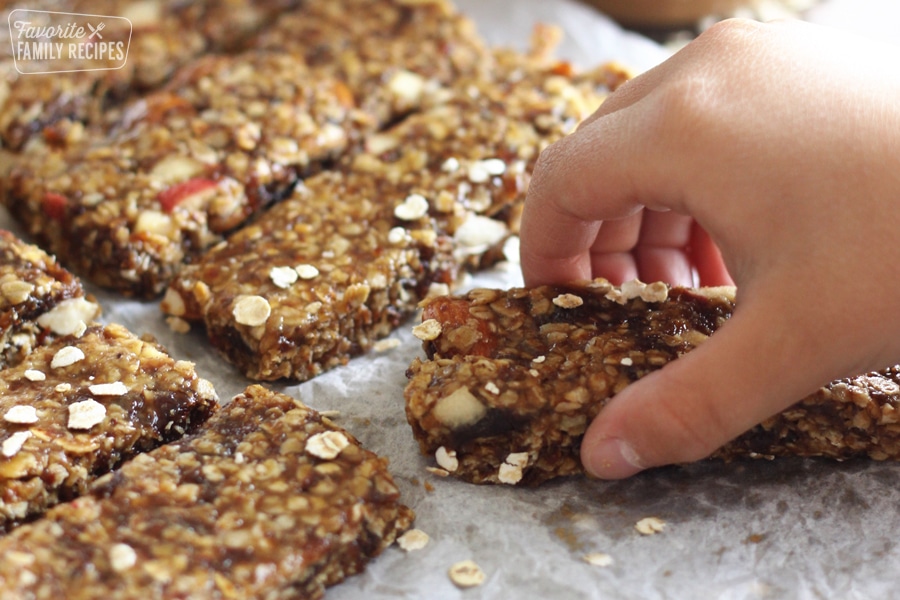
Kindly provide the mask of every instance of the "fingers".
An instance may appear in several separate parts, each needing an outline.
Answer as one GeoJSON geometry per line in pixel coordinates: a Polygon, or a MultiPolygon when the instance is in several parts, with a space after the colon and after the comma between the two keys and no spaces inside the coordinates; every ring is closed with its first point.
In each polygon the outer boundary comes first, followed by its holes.
{"type": "Polygon", "coordinates": [[[655,150],[646,135],[631,130],[633,126],[614,114],[574,133],[545,150],[537,163],[527,196],[520,234],[522,242],[522,269],[526,284],[533,285],[571,281],[591,278],[590,252],[596,241],[604,219],[611,222],[636,214],[642,207],[641,201],[649,196],[661,205],[660,192],[673,187],[664,176],[654,175],[643,159],[655,150]]]}
{"type": "Polygon", "coordinates": [[[732,319],[698,348],[630,386],[611,400],[589,428],[582,443],[581,457],[588,472],[602,478],[624,478],[648,467],[689,462],[703,458],[741,433],[813,391],[832,375],[808,344],[799,343],[804,324],[798,325],[797,315],[788,315],[779,301],[780,294],[766,294],[765,300],[745,302],[732,319]]]}
{"type": "Polygon", "coordinates": [[[734,285],[734,281],[726,268],[721,252],[707,232],[698,223],[692,222],[689,246],[690,259],[697,272],[700,286],[711,286],[734,285]]]}
{"type": "Polygon", "coordinates": [[[689,217],[672,212],[661,212],[645,210],[639,243],[635,250],[635,255],[640,279],[647,282],[664,281],[672,285],[693,286],[693,268],[687,252],[690,241],[693,220],[689,217]]]}

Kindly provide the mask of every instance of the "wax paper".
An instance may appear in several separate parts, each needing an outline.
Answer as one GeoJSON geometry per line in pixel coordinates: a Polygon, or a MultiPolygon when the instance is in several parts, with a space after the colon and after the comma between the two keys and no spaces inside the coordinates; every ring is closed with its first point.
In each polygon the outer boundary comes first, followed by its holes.
{"type": "MultiPolygon", "coordinates": [[[[405,370],[414,357],[422,355],[421,343],[411,335],[412,318],[390,337],[400,342],[396,348],[367,355],[303,384],[270,384],[321,410],[340,410],[336,421],[378,454],[388,457],[404,501],[418,513],[415,526],[431,536],[425,549],[408,553],[394,546],[371,563],[365,572],[328,590],[326,600],[447,599],[748,599],[891,598],[900,583],[900,549],[895,541],[900,537],[900,466],[863,460],[847,462],[793,459],[725,464],[714,462],[655,470],[621,482],[600,482],[581,477],[552,482],[536,489],[473,485],[428,473],[434,458],[421,455],[404,415],[405,370]],[[447,577],[451,564],[473,559],[487,575],[482,586],[461,591],[447,577]],[[651,537],[639,534],[634,525],[647,516],[663,520],[665,529],[651,537]],[[582,559],[588,553],[608,553],[610,566],[593,566],[582,559]]],[[[611,59],[644,71],[665,58],[668,52],[640,36],[624,32],[593,9],[575,2],[459,0],[460,7],[474,17],[490,42],[525,47],[535,21],[559,24],[567,33],[559,54],[585,67],[611,59]]],[[[226,400],[250,383],[210,348],[201,330],[182,335],[170,331],[155,303],[131,301],[92,288],[105,309],[104,321],[121,323],[138,333],[151,332],[178,358],[195,361],[199,372],[214,382],[221,397],[226,400]]],[[[508,263],[468,279],[464,286],[508,287],[522,284],[518,265],[508,263]]],[[[0,216],[0,225],[11,226],[6,216],[0,216]]]]}

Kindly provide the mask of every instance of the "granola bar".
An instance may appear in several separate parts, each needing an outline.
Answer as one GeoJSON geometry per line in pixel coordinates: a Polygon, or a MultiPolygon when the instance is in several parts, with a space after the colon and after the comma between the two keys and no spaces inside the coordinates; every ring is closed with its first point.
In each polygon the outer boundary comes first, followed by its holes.
{"type": "Polygon", "coordinates": [[[33,351],[19,365],[0,371],[0,532],[43,513],[48,507],[84,494],[90,482],[132,456],[178,438],[202,424],[217,407],[215,391],[208,381],[198,378],[191,363],[173,360],[157,344],[136,338],[119,325],[91,325],[80,337],[66,336],[33,351]]]}
{"type": "Polygon", "coordinates": [[[362,151],[339,160],[334,170],[306,179],[293,195],[179,273],[167,292],[161,308],[180,322],[203,322],[214,345],[249,378],[264,380],[283,378],[306,379],[366,351],[377,338],[387,335],[434,286],[444,290],[454,283],[460,267],[494,261],[502,255],[502,243],[516,230],[531,167],[542,146],[560,137],[601,100],[593,87],[576,86],[563,76],[545,87],[533,81],[520,76],[516,82],[495,83],[473,79],[483,90],[473,94],[470,86],[444,89],[440,102],[408,117],[389,129],[366,136],[362,151]]]}
{"type": "Polygon", "coordinates": [[[6,178],[4,200],[14,216],[26,226],[27,230],[75,271],[98,284],[129,295],[151,297],[159,294],[182,263],[195,257],[261,209],[288,193],[300,175],[345,149],[357,130],[369,127],[372,121],[355,109],[342,82],[313,76],[307,67],[289,54],[250,50],[240,55],[204,57],[179,72],[169,88],[129,104],[109,134],[99,128],[85,130],[83,142],[56,153],[24,155],[6,178]]]}
{"type": "MultiPolygon", "coordinates": [[[[258,1],[242,0],[186,2],[179,0],[145,0],[138,2],[127,0],[81,0],[75,2],[13,3],[4,15],[16,8],[31,11],[22,16],[36,26],[41,26],[43,15],[35,10],[48,10],[95,15],[94,24],[103,23],[102,38],[105,43],[121,42],[128,50],[123,67],[118,56],[102,60],[67,55],[42,61],[27,60],[27,72],[48,71],[64,71],[45,76],[23,75],[10,77],[8,95],[0,94],[0,146],[19,151],[29,144],[60,146],[76,141],[83,125],[111,123],[121,104],[163,84],[183,65],[205,53],[233,51],[242,48],[249,38],[281,12],[292,7],[297,0],[274,0],[258,1]],[[122,18],[103,20],[103,15],[122,18]]],[[[59,22],[46,19],[46,25],[59,22]]]]}
{"type": "Polygon", "coordinates": [[[44,519],[20,528],[0,541],[0,599],[45,599],[63,595],[69,598],[321,598],[326,587],[362,570],[366,563],[394,541],[411,524],[413,512],[398,502],[399,492],[386,468],[386,461],[361,448],[356,439],[295,399],[252,385],[225,407],[200,432],[137,458],[93,485],[90,495],[51,510],[44,519]]]}
{"type": "Polygon", "coordinates": [[[37,247],[24,242],[8,231],[0,230],[0,369],[16,364],[35,347],[54,336],[71,334],[96,318],[101,307],[86,297],[80,282],[70,273],[64,269],[51,257],[37,247]]]}
{"type": "MultiPolygon", "coordinates": [[[[634,381],[696,347],[729,318],[733,310],[733,288],[714,288],[694,290],[633,282],[616,289],[603,279],[582,285],[472,291],[461,297],[440,297],[425,302],[422,324],[414,331],[423,341],[428,360],[416,359],[407,372],[409,382],[405,392],[407,416],[423,453],[435,456],[440,467],[469,482],[534,485],[556,477],[582,473],[578,449],[587,426],[612,396],[634,381]]],[[[900,367],[832,383],[726,445],[715,455],[722,459],[784,455],[801,456],[899,458],[900,367]]]]}
{"type": "Polygon", "coordinates": [[[289,51],[299,55],[319,73],[345,82],[360,106],[386,124],[423,104],[434,85],[451,85],[462,76],[488,77],[492,68],[492,56],[470,20],[459,14],[449,1],[411,2],[407,0],[340,0],[331,2],[307,2],[298,10],[285,12],[252,43],[257,47],[289,51]]]}

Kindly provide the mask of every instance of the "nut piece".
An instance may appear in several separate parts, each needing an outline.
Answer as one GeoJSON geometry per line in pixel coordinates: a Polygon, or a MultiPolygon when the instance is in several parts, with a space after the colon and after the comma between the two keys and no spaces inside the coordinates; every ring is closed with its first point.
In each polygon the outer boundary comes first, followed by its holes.
{"type": "Polygon", "coordinates": [[[657,517],[647,517],[638,521],[635,525],[635,529],[642,535],[647,536],[662,532],[665,529],[666,525],[665,521],[657,517]]]}
{"type": "Polygon", "coordinates": [[[435,458],[438,465],[445,470],[449,472],[457,471],[459,464],[456,451],[450,450],[449,452],[444,446],[440,446],[435,453],[435,458]]]}
{"type": "Polygon", "coordinates": [[[435,319],[429,319],[413,327],[412,332],[415,337],[424,341],[430,341],[438,338],[442,332],[442,326],[440,322],[435,319]]]}
{"type": "Polygon", "coordinates": [[[128,387],[122,382],[98,384],[89,386],[89,391],[96,396],[120,396],[125,395],[128,391],[128,387]]]}
{"type": "Polygon", "coordinates": [[[433,411],[436,418],[443,424],[455,429],[476,423],[488,413],[486,407],[464,386],[437,401],[433,411]]]}
{"type": "Polygon", "coordinates": [[[82,327],[96,318],[100,311],[100,306],[81,297],[77,297],[62,301],[49,311],[37,317],[37,324],[60,336],[74,334],[82,327]]]}
{"type": "Polygon", "coordinates": [[[18,405],[10,408],[5,414],[3,418],[6,422],[17,424],[32,424],[38,422],[38,416],[35,407],[24,405],[18,405]]]}
{"type": "Polygon", "coordinates": [[[266,299],[257,295],[246,295],[244,296],[239,296],[233,308],[233,316],[238,324],[254,327],[264,325],[271,313],[271,307],[266,299]]]}
{"type": "Polygon", "coordinates": [[[408,195],[404,202],[395,207],[394,214],[398,219],[409,221],[413,221],[421,218],[427,215],[429,206],[427,199],[421,195],[416,193],[408,195]]]}
{"type": "Polygon", "coordinates": [[[468,588],[480,586],[484,582],[486,575],[474,561],[466,560],[454,564],[449,570],[448,574],[452,582],[459,588],[468,588]]]}
{"type": "Polygon", "coordinates": [[[20,451],[24,444],[32,435],[32,431],[20,431],[14,433],[1,444],[0,451],[4,457],[10,458],[16,455],[20,451]]]}
{"type": "Polygon", "coordinates": [[[180,317],[184,315],[186,311],[186,306],[182,297],[178,292],[171,288],[168,288],[165,293],[160,305],[161,310],[165,313],[176,317],[180,317]]]}
{"type": "Polygon", "coordinates": [[[59,368],[69,366],[84,359],[85,356],[82,350],[73,346],[66,346],[57,351],[51,361],[50,368],[59,368]]]}
{"type": "Polygon", "coordinates": [[[397,539],[397,543],[403,551],[410,552],[420,550],[426,546],[431,538],[423,531],[418,529],[410,529],[397,539]]]}
{"type": "Polygon", "coordinates": [[[134,549],[126,543],[117,543],[110,548],[109,555],[110,564],[113,570],[119,572],[126,570],[134,566],[137,561],[137,555],[134,549]]]}
{"type": "Polygon", "coordinates": [[[269,273],[269,277],[276,286],[282,289],[287,289],[296,282],[299,276],[298,271],[290,267],[284,266],[282,267],[273,267],[269,273]]]}
{"type": "Polygon", "coordinates": [[[583,303],[583,299],[577,295],[566,293],[568,294],[562,294],[552,299],[552,303],[557,306],[566,309],[580,307],[583,303]]]}
{"type": "Polygon", "coordinates": [[[523,474],[523,470],[528,462],[528,452],[509,453],[503,464],[500,465],[498,473],[498,480],[502,483],[514,485],[521,481],[523,474]]]}
{"type": "Polygon", "coordinates": [[[69,412],[69,416],[67,425],[69,429],[80,430],[88,430],[100,423],[104,420],[106,413],[106,407],[95,400],[90,399],[71,404],[68,408],[69,412]]]}
{"type": "Polygon", "coordinates": [[[581,558],[585,562],[594,566],[603,567],[609,567],[614,563],[613,559],[610,554],[599,552],[586,554],[581,558]]]}
{"type": "Polygon", "coordinates": [[[308,439],[304,450],[311,455],[326,460],[331,460],[335,458],[349,445],[349,441],[343,433],[336,431],[328,431],[313,435],[308,439]]]}

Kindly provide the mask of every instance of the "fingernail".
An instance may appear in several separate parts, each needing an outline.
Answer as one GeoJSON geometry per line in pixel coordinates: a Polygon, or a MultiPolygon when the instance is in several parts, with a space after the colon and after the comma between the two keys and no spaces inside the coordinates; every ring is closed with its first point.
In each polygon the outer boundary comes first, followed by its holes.
{"type": "Polygon", "coordinates": [[[607,438],[588,448],[584,458],[584,465],[589,474],[600,479],[619,479],[628,477],[644,470],[639,456],[632,446],[622,439],[614,438],[607,438]]]}

